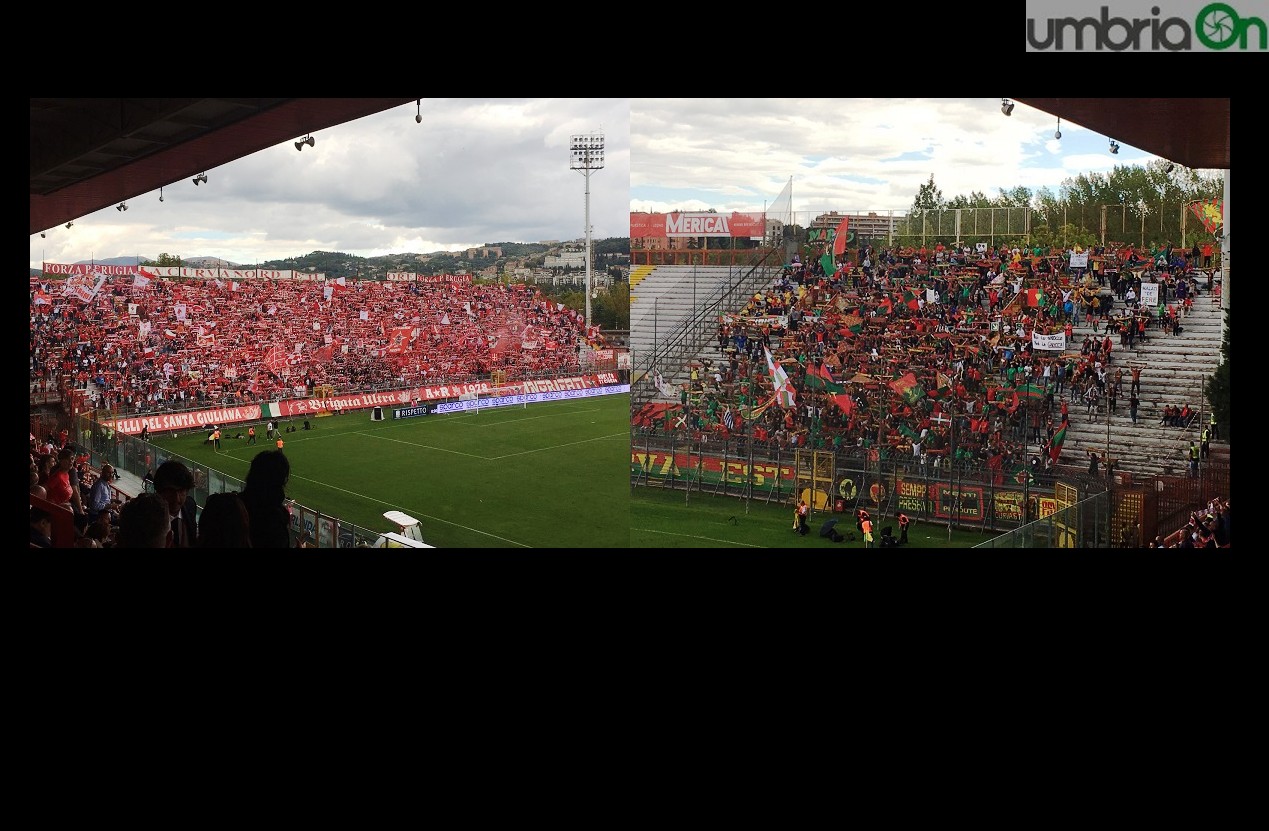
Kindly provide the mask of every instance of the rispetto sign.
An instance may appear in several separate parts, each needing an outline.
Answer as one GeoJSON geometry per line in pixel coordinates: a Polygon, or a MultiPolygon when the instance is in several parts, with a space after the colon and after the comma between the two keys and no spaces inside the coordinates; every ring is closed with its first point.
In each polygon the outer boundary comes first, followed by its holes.
{"type": "Polygon", "coordinates": [[[1101,51],[1127,51],[1144,52],[1175,51],[1260,52],[1269,50],[1269,28],[1263,18],[1244,13],[1258,9],[1244,6],[1242,11],[1229,3],[1176,0],[1172,2],[1151,2],[1140,0],[1121,0],[1109,3],[1086,0],[1028,0],[1026,7],[1026,51],[1096,52],[1101,51]]]}

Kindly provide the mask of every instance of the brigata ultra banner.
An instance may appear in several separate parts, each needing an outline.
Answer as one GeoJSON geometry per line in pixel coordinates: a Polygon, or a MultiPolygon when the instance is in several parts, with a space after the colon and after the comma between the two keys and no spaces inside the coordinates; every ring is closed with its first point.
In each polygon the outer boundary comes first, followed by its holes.
{"type": "Polygon", "coordinates": [[[657,213],[630,212],[630,237],[636,238],[707,237],[732,237],[736,238],[763,237],[765,233],[765,213],[733,213],[729,214],[676,212],[667,214],[657,213]]]}

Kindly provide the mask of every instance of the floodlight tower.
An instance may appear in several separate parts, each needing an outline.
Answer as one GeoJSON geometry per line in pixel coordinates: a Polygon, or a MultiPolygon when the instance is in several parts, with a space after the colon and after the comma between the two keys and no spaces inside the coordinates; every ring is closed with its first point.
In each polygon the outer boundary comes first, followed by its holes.
{"type": "Polygon", "coordinates": [[[589,209],[590,195],[589,180],[591,172],[604,168],[604,137],[602,133],[586,135],[573,135],[571,143],[571,169],[581,171],[585,178],[585,228],[586,250],[585,293],[585,324],[588,329],[591,325],[591,292],[592,274],[591,225],[589,219],[589,209]]]}

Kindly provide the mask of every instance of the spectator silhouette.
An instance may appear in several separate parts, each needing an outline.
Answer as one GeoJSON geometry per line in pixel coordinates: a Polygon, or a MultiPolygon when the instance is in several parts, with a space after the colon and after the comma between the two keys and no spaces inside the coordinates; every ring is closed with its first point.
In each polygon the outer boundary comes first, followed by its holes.
{"type": "Polygon", "coordinates": [[[249,530],[250,524],[246,507],[239,495],[233,492],[210,494],[200,516],[197,548],[245,548],[252,547],[249,530]]]}
{"type": "Polygon", "coordinates": [[[53,543],[51,538],[52,524],[51,515],[43,508],[32,506],[30,510],[30,547],[53,548],[53,543]]]}
{"type": "Polygon", "coordinates": [[[182,548],[195,547],[197,540],[197,507],[193,497],[188,494],[194,485],[194,476],[186,465],[176,459],[169,459],[157,468],[154,475],[155,492],[162,497],[168,507],[170,521],[173,526],[173,547],[182,548]]]}
{"type": "Polygon", "coordinates": [[[289,461],[282,450],[269,450],[258,453],[252,460],[241,496],[248,513],[251,545],[256,548],[288,548],[290,544],[290,517],[285,505],[285,488],[289,480],[290,468],[289,461]]]}
{"type": "Polygon", "coordinates": [[[168,548],[173,532],[173,523],[169,512],[168,501],[159,494],[140,494],[126,503],[121,507],[117,542],[117,548],[168,548]]]}

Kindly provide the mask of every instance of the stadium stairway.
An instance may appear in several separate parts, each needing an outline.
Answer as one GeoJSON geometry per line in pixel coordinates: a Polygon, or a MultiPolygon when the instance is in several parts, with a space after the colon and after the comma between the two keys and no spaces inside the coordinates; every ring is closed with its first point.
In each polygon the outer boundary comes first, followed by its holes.
{"type": "Polygon", "coordinates": [[[637,298],[637,295],[633,293],[637,287],[647,276],[653,272],[656,266],[648,265],[641,265],[633,268],[630,275],[629,283],[631,292],[631,300],[632,304],[637,298]]]}
{"type": "Polygon", "coordinates": [[[636,407],[658,397],[646,374],[658,369],[672,385],[687,379],[687,366],[714,337],[719,312],[738,312],[755,290],[770,284],[781,264],[774,267],[730,266],[658,266],[641,279],[638,296],[632,295],[630,344],[635,368],[632,378],[632,406],[636,407]]]}
{"type": "MultiPolygon", "coordinates": [[[[1183,332],[1175,337],[1154,325],[1147,329],[1147,341],[1135,340],[1133,349],[1122,348],[1116,334],[1108,376],[1113,379],[1116,369],[1124,370],[1123,395],[1119,396],[1115,412],[1109,416],[1109,454],[1119,470],[1152,477],[1170,470],[1181,475],[1187,468],[1189,442],[1200,443],[1202,429],[1211,415],[1203,394],[1204,385],[1220,364],[1223,312],[1208,293],[1197,295],[1190,313],[1182,320],[1183,332]],[[1188,429],[1159,425],[1165,405],[1179,406],[1188,403],[1200,415],[1188,429]],[[1130,367],[1142,366],[1137,425],[1132,423],[1128,401],[1131,382],[1130,367]]],[[[1104,400],[1090,422],[1084,403],[1068,398],[1070,425],[1060,460],[1062,464],[1086,466],[1088,450],[1107,450],[1107,417],[1104,400]]],[[[1104,338],[1104,327],[1094,334],[1091,323],[1084,321],[1073,330],[1071,349],[1078,350],[1086,334],[1104,338]]],[[[1212,456],[1228,456],[1227,436],[1211,443],[1212,456]]],[[[1029,450],[1037,452],[1039,446],[1031,444],[1029,450]]]]}

